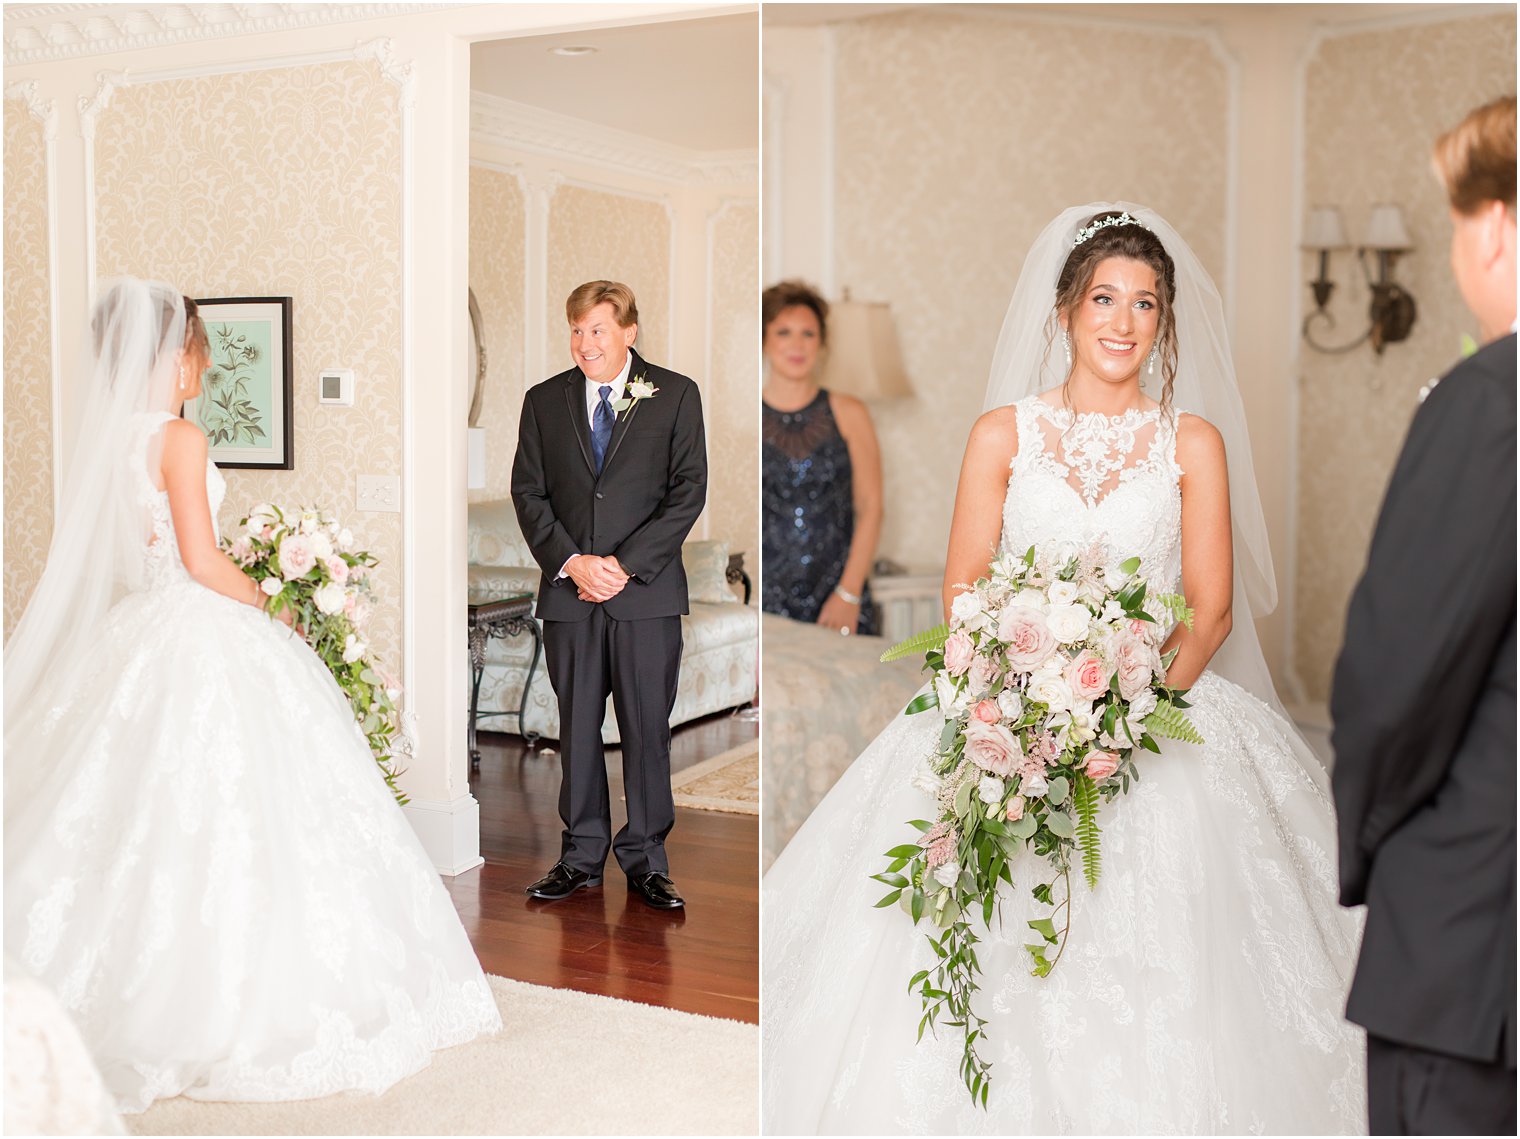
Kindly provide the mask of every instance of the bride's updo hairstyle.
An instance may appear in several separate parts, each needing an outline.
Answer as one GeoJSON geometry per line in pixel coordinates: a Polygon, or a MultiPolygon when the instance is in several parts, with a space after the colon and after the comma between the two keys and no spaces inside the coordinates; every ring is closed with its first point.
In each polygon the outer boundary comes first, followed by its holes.
{"type": "Polygon", "coordinates": [[[188,297],[182,297],[185,314],[185,350],[195,352],[209,360],[210,352],[208,335],[196,301],[188,297]]]}
{"type": "MultiPolygon", "coordinates": [[[[1069,322],[1076,314],[1091,284],[1097,266],[1107,258],[1124,258],[1145,264],[1155,272],[1158,284],[1159,317],[1155,344],[1162,370],[1163,384],[1159,402],[1164,413],[1170,411],[1173,385],[1175,381],[1178,349],[1175,311],[1176,277],[1174,262],[1155,233],[1139,224],[1106,225],[1070,251],[1057,280],[1054,311],[1069,322]]],[[[1083,230],[1105,220],[1122,216],[1118,211],[1095,214],[1082,225],[1083,230]]]]}

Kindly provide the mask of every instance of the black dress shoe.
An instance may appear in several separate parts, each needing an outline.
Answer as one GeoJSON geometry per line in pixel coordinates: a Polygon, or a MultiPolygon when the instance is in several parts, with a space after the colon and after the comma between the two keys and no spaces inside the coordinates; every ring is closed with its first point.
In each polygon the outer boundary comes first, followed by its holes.
{"type": "Polygon", "coordinates": [[[572,868],[559,861],[547,874],[527,887],[525,892],[530,896],[541,899],[554,900],[565,898],[581,888],[602,885],[602,878],[600,874],[592,874],[572,868]]]}
{"type": "Polygon", "coordinates": [[[647,905],[659,909],[679,909],[684,907],[684,901],[669,876],[661,871],[628,877],[630,891],[639,895],[647,905]]]}

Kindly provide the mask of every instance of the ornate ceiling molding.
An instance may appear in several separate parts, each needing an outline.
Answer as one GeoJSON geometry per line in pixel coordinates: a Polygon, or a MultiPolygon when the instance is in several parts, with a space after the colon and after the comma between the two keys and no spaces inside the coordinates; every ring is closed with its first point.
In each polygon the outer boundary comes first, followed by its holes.
{"type": "Polygon", "coordinates": [[[154,5],[106,4],[7,5],[4,14],[4,62],[6,66],[61,60],[217,38],[296,29],[435,10],[436,4],[307,4],[273,3],[255,4],[199,3],[154,5]]]}
{"type": "Polygon", "coordinates": [[[474,141],[616,170],[648,179],[685,184],[758,183],[759,159],[755,149],[701,151],[683,147],[477,91],[471,94],[470,129],[474,141]]]}

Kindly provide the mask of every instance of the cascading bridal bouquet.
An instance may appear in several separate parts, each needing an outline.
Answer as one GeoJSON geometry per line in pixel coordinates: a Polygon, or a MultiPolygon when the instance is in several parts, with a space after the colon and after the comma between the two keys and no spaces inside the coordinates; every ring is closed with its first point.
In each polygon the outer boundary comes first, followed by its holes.
{"type": "Polygon", "coordinates": [[[1031,548],[1021,557],[1000,553],[982,579],[952,602],[951,621],[901,643],[882,656],[891,661],[923,650],[933,683],[907,706],[905,715],[939,707],[945,721],[936,749],[913,782],[937,797],[937,818],[911,821],[921,837],[885,852],[890,864],[874,878],[891,888],[876,906],[902,905],[916,924],[927,915],[937,930],[928,936],[939,963],[908,981],[923,1003],[918,1038],[940,1018],[965,1032],[961,1073],[974,1101],[986,1106],[990,1065],[977,1052],[987,1023],[971,1009],[979,971],[972,914],[990,927],[1000,881],[1012,884],[1010,862],[1027,849],[1050,864],[1054,878],[1033,888],[1034,897],[1053,911],[1027,923],[1039,939],[1028,946],[1034,976],[1048,976],[1063,952],[1071,927],[1071,867],[1077,850],[1088,887],[1096,887],[1101,867],[1099,809],[1138,782],[1137,750],[1160,751],[1155,737],[1204,742],[1185,714],[1184,693],[1163,683],[1175,650],[1162,655],[1160,645],[1175,621],[1191,627],[1192,613],[1179,593],[1151,593],[1136,558],[1110,564],[1100,543],[1084,551],[1064,543],[1031,548]]]}
{"type": "Polygon", "coordinates": [[[224,538],[222,544],[232,558],[258,583],[271,615],[289,607],[297,629],[325,664],[344,693],[386,783],[401,805],[408,801],[395,782],[403,769],[397,764],[411,749],[402,727],[398,701],[402,690],[397,679],[382,670],[370,654],[365,632],[373,593],[369,573],[379,560],[368,552],[354,549],[353,533],[315,508],[287,511],[263,502],[239,523],[243,532],[235,540],[224,538]]]}

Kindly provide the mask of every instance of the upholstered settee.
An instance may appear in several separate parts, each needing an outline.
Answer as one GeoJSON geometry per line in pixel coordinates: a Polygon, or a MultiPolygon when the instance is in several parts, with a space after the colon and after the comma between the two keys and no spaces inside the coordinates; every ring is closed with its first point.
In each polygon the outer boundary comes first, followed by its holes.
{"type": "MultiPolygon", "coordinates": [[[[756,696],[759,646],[757,607],[741,600],[748,584],[729,572],[730,553],[721,541],[688,541],[681,550],[691,598],[690,614],[682,618],[683,652],[672,726],[749,702],[756,696]]],[[[481,729],[530,733],[557,740],[560,732],[557,703],[542,658],[533,675],[522,725],[516,722],[523,682],[534,649],[529,636],[491,638],[485,646],[485,663],[478,703],[481,729]]],[[[470,504],[468,528],[468,597],[473,604],[538,590],[540,571],[526,548],[510,499],[470,504]]],[[[602,733],[605,743],[618,743],[619,735],[610,700],[602,733]]]]}

